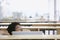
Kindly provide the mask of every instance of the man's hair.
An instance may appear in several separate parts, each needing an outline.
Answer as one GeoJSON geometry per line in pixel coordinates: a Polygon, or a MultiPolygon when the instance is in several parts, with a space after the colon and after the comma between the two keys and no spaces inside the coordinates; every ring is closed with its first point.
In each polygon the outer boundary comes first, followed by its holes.
{"type": "Polygon", "coordinates": [[[7,30],[10,35],[12,35],[12,31],[17,31],[15,29],[16,25],[21,25],[17,22],[13,22],[9,25],[8,26],[7,30]]]}

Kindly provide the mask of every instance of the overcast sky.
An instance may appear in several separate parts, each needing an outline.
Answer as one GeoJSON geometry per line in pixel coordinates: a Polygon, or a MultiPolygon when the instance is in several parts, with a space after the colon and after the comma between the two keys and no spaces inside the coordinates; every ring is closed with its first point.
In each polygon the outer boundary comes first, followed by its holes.
{"type": "MultiPolygon", "coordinates": [[[[6,15],[10,15],[6,13],[5,13],[8,9],[8,13],[10,10],[10,12],[15,12],[16,11],[21,12],[27,15],[27,16],[34,15],[36,13],[40,14],[45,13],[49,12],[48,11],[48,1],[46,0],[8,0],[6,5],[6,2],[3,3],[3,11],[5,11],[4,14],[6,15]]],[[[11,13],[10,14],[11,15],[11,13]]]]}
{"type": "MultiPolygon", "coordinates": [[[[54,6],[53,1],[55,0],[49,0],[51,1],[45,0],[4,0],[4,2],[2,2],[2,4],[3,8],[2,8],[4,16],[12,16],[12,13],[17,11],[18,12],[22,12],[24,16],[26,15],[27,16],[31,16],[32,14],[33,18],[37,12],[38,13],[40,17],[40,15],[46,15],[48,12],[53,20],[54,11],[52,10],[54,10],[54,6]]],[[[58,3],[59,3],[59,2],[58,1],[58,3]]],[[[57,10],[58,10],[58,9],[57,8],[57,10]]]]}

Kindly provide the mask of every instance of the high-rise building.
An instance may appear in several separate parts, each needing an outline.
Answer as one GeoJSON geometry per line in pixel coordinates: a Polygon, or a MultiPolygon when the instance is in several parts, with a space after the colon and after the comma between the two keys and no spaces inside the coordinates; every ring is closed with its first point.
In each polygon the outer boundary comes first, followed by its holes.
{"type": "Polygon", "coordinates": [[[22,17],[22,13],[20,12],[13,12],[13,18],[16,19],[20,19],[22,17]]]}
{"type": "Polygon", "coordinates": [[[55,22],[57,18],[56,9],[56,0],[48,0],[48,8],[49,12],[48,10],[50,16],[50,20],[53,21],[54,20],[55,22]]]}
{"type": "Polygon", "coordinates": [[[4,18],[3,17],[2,12],[2,5],[1,7],[2,1],[0,1],[0,19],[4,18]]]}
{"type": "Polygon", "coordinates": [[[59,17],[59,23],[60,21],[60,15],[59,17]]]}
{"type": "Polygon", "coordinates": [[[3,16],[2,15],[2,7],[0,5],[0,18],[1,20],[3,16]]]}
{"type": "Polygon", "coordinates": [[[38,17],[40,15],[37,13],[36,12],[35,17],[38,17]]]}

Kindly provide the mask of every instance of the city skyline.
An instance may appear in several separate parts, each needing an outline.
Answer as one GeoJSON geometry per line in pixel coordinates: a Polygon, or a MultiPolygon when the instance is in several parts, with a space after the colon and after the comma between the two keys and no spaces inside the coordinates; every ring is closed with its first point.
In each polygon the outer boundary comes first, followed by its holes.
{"type": "MultiPolygon", "coordinates": [[[[53,16],[54,16],[54,3],[53,2],[54,2],[54,0],[51,0],[48,2],[48,0],[4,0],[4,2],[2,3],[2,8],[4,9],[2,11],[3,11],[3,15],[5,18],[6,16],[14,16],[12,15],[13,14],[13,12],[22,12],[23,13],[23,16],[32,16],[35,17],[35,14],[38,13],[39,16],[47,16],[48,13],[49,13],[50,19],[53,19],[53,16]],[[49,3],[50,2],[50,4],[49,3]],[[49,6],[51,6],[49,7],[49,6]],[[50,10],[49,9],[50,8],[50,10]],[[49,11],[51,11],[49,12],[49,11]]],[[[58,7],[57,10],[58,10],[58,7]]]]}
{"type": "Polygon", "coordinates": [[[24,15],[26,14],[26,16],[31,16],[31,15],[34,16],[35,13],[37,12],[37,13],[42,15],[42,13],[47,13],[48,9],[47,7],[48,7],[48,2],[44,1],[44,3],[42,3],[43,1],[40,0],[10,0],[8,1],[9,5],[3,3],[3,11],[5,11],[4,14],[8,16],[12,15],[12,12],[17,11],[17,12],[23,12],[24,15]],[[44,5],[45,3],[47,6],[44,5]],[[8,15],[8,12],[10,15],[8,15]],[[24,1],[24,2],[23,2],[24,1]],[[40,1],[40,2],[39,1],[40,1]],[[43,7],[42,7],[43,6],[43,7]],[[47,8],[47,9],[46,8],[47,8]],[[10,13],[9,13],[10,12],[10,13]]]}

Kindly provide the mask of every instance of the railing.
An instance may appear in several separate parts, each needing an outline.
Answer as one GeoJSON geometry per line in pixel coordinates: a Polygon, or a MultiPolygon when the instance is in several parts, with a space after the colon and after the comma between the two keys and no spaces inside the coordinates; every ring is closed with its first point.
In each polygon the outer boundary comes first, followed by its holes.
{"type": "MultiPolygon", "coordinates": [[[[56,29],[60,28],[59,25],[60,27],[60,23],[20,23],[23,29],[24,28],[29,28],[27,29],[36,28],[45,28],[52,29],[50,28],[55,29],[56,29]],[[33,26],[33,27],[32,28],[32,26],[33,26]]],[[[9,24],[12,24],[10,23],[0,23],[0,29],[2,29],[7,28],[9,24]]]]}
{"type": "MultiPolygon", "coordinates": [[[[38,29],[39,32],[40,30],[41,29],[60,29],[60,23],[20,23],[23,29],[38,29]]],[[[14,35],[10,36],[4,36],[0,37],[0,39],[52,39],[56,40],[60,39],[60,35],[14,35]]],[[[0,23],[0,29],[6,29],[10,23],[0,23]]],[[[58,30],[58,32],[59,32],[59,31],[58,30]]]]}
{"type": "MultiPolygon", "coordinates": [[[[20,23],[22,27],[23,26],[60,26],[60,23],[20,23]]],[[[0,26],[7,26],[12,23],[0,23],[0,26]]]]}

